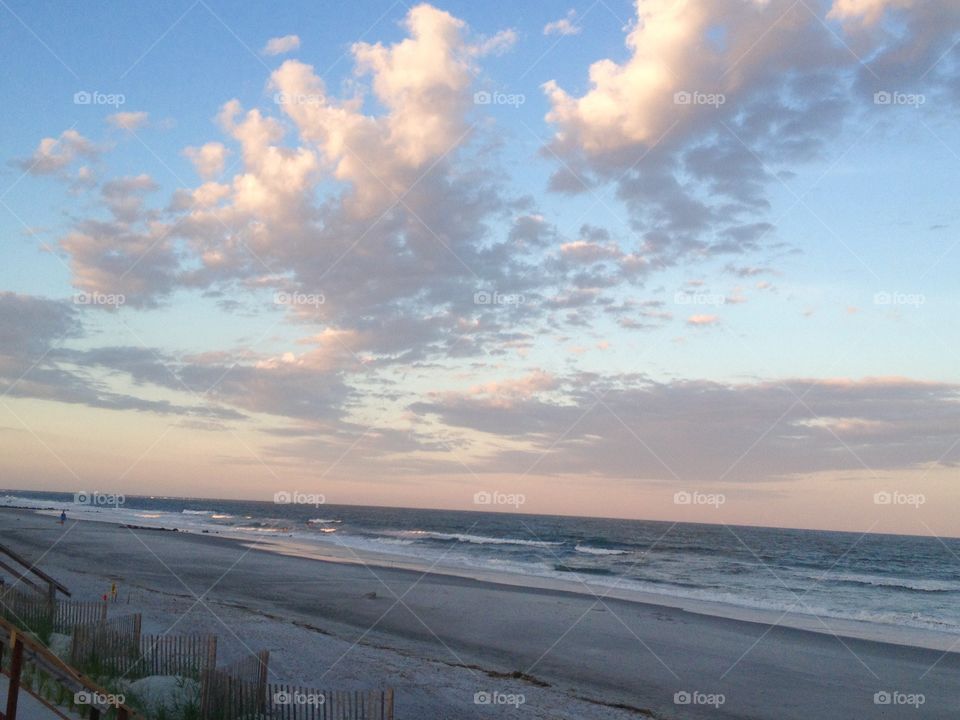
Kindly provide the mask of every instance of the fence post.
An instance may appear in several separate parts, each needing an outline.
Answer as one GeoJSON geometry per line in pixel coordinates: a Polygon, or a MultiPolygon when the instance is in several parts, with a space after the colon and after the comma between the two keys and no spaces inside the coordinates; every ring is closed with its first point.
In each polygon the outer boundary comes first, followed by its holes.
{"type": "Polygon", "coordinates": [[[23,646],[23,641],[18,637],[16,631],[12,631],[10,635],[10,643],[12,650],[10,673],[10,678],[8,683],[6,712],[4,716],[5,720],[16,720],[20,684],[22,668],[23,646]]]}
{"type": "Polygon", "coordinates": [[[208,648],[206,666],[209,670],[215,669],[216,665],[217,651],[217,635],[210,635],[208,643],[208,648]]]}
{"type": "Polygon", "coordinates": [[[268,676],[269,650],[263,650],[259,655],[259,669],[257,687],[257,704],[259,713],[264,713],[266,706],[266,699],[268,676]]]}

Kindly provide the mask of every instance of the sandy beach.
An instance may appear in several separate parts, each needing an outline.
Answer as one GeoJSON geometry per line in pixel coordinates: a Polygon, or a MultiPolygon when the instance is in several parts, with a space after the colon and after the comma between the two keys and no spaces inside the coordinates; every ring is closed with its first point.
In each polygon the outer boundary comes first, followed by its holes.
{"type": "Polygon", "coordinates": [[[122,593],[112,613],[143,612],[145,632],[214,632],[220,636],[222,662],[265,648],[271,651],[271,679],[313,687],[356,689],[389,686],[397,690],[397,718],[487,718],[503,713],[534,718],[762,718],[766,719],[956,717],[960,688],[960,654],[692,612],[678,607],[547,587],[530,587],[374,564],[357,556],[337,562],[279,554],[262,545],[203,534],[127,528],[107,523],[71,521],[62,527],[49,517],[25,510],[0,510],[0,541],[36,560],[82,599],[98,598],[115,579],[122,593]],[[476,693],[497,693],[503,704],[476,704],[476,693]]]}

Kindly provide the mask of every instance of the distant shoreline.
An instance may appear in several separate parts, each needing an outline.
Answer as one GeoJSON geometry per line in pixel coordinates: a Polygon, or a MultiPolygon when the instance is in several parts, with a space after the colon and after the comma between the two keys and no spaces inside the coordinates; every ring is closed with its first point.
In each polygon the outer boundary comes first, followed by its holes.
{"type": "Polygon", "coordinates": [[[628,718],[645,708],[662,718],[763,718],[771,720],[843,719],[878,716],[872,696],[888,687],[926,693],[923,718],[953,718],[960,689],[960,654],[853,638],[715,616],[609,595],[599,599],[567,587],[531,587],[504,583],[502,578],[464,577],[374,563],[355,557],[309,557],[279,553],[275,547],[210,534],[137,530],[110,523],[71,520],[63,527],[53,518],[28,510],[3,509],[0,513],[0,541],[41,562],[46,571],[98,592],[111,579],[169,610],[171,598],[184,610],[198,605],[192,598],[239,615],[225,627],[197,606],[199,629],[248,637],[268,622],[291,636],[284,641],[266,640],[287,667],[297,667],[304,684],[328,682],[327,672],[360,673],[366,686],[399,683],[398,698],[413,698],[403,718],[436,717],[480,718],[471,693],[492,689],[526,693],[528,718],[628,718]],[[688,690],[724,693],[727,703],[718,711],[675,707],[674,694],[688,690]],[[366,670],[352,670],[353,652],[359,642],[366,670]],[[330,667],[298,648],[313,643],[330,667]],[[422,679],[440,671],[443,679],[422,679]],[[398,676],[397,662],[408,668],[398,676]],[[429,694],[429,705],[416,704],[429,694]]]}
{"type": "MultiPolygon", "coordinates": [[[[950,652],[960,647],[960,634],[887,624],[749,607],[716,601],[695,599],[598,584],[589,584],[574,579],[564,580],[516,573],[418,562],[408,557],[352,548],[340,545],[299,542],[282,538],[266,537],[255,541],[248,536],[227,531],[199,531],[180,528],[137,525],[104,518],[85,518],[77,521],[113,525],[127,529],[178,534],[187,537],[236,543],[246,548],[288,557],[335,564],[346,564],[448,578],[455,578],[534,592],[572,593],[579,596],[619,600],[653,607],[677,609],[714,618],[769,625],[840,637],[950,652]]],[[[13,509],[40,514],[57,514],[60,507],[39,508],[2,506],[0,510],[13,509]]]]}

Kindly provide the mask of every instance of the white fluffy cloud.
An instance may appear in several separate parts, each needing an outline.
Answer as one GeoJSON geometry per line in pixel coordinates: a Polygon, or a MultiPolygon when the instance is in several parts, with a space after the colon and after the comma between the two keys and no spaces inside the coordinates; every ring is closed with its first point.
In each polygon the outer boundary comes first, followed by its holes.
{"type": "Polygon", "coordinates": [[[288,53],[299,48],[301,43],[299,36],[292,34],[284,36],[271,38],[266,44],[262,50],[263,54],[273,56],[288,53]]]}
{"type": "Polygon", "coordinates": [[[121,112],[108,116],[107,120],[110,125],[119,129],[131,131],[138,129],[146,125],[149,119],[148,113],[143,111],[138,111],[134,112],[121,112]]]}
{"type": "Polygon", "coordinates": [[[187,147],[184,152],[194,165],[198,173],[203,179],[208,180],[218,177],[222,174],[229,151],[221,142],[209,142],[199,147],[187,147]]]}
{"type": "Polygon", "coordinates": [[[869,25],[877,23],[888,9],[908,9],[918,4],[917,0],[836,0],[828,13],[829,18],[845,21],[857,20],[869,25]]]}
{"type": "Polygon", "coordinates": [[[557,35],[566,36],[579,34],[582,28],[576,24],[576,11],[572,8],[564,17],[546,24],[543,29],[543,35],[557,35]]]}
{"type": "Polygon", "coordinates": [[[17,163],[25,172],[37,175],[43,175],[59,173],[69,166],[73,161],[79,158],[95,158],[100,155],[101,149],[90,140],[73,129],[68,129],[57,138],[48,137],[41,140],[33,154],[27,158],[20,159],[17,163]]]}

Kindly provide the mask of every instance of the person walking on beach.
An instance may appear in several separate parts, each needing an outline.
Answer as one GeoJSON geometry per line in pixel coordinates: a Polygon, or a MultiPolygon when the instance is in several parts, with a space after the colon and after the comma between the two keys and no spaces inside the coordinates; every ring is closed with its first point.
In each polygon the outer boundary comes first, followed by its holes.
{"type": "Polygon", "coordinates": [[[62,510],[61,515],[60,513],[59,524],[64,525],[67,518],[65,510],[62,510]]]}

